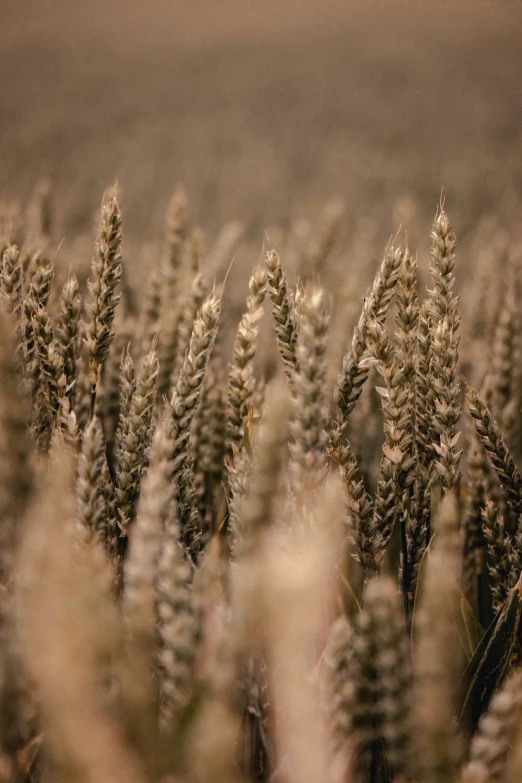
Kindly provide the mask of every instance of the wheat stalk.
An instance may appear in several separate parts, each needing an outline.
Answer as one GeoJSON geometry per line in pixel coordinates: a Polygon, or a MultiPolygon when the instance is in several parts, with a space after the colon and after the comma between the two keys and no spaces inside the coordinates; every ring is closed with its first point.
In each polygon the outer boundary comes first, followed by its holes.
{"type": "Polygon", "coordinates": [[[98,243],[96,245],[96,256],[92,263],[92,280],[88,283],[92,301],[85,306],[90,320],[84,324],[84,340],[89,362],[89,379],[91,387],[91,411],[94,412],[94,405],[101,367],[107,357],[114,335],[113,325],[115,310],[120,298],[116,291],[122,275],[121,254],[121,214],[115,195],[103,204],[98,243]]]}

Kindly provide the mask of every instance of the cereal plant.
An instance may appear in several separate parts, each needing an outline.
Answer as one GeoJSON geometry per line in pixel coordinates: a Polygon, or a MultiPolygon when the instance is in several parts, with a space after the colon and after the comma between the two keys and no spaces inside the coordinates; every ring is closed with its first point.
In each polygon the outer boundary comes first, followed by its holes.
{"type": "Polygon", "coordinates": [[[517,254],[509,255],[510,295],[475,318],[483,275],[461,308],[457,243],[443,202],[433,221],[429,262],[399,238],[388,245],[365,297],[357,298],[346,262],[355,245],[340,246],[341,205],[332,201],[305,243],[288,232],[250,273],[248,294],[236,322],[224,271],[241,239],[241,227],[230,223],[208,250],[180,185],[168,208],[164,244],[152,247],[144,296],[130,290],[125,267],[125,220],[114,192],[104,199],[88,284],[81,268],[66,274],[52,255],[52,218],[47,196],[16,244],[2,238],[0,279],[3,305],[0,328],[0,781],[23,783],[159,782],[420,783],[518,783],[522,778],[522,530],[520,322],[517,254]],[[331,280],[330,265],[345,271],[352,304],[331,280]],[[291,258],[295,275],[285,272],[285,257],[291,258]]]}

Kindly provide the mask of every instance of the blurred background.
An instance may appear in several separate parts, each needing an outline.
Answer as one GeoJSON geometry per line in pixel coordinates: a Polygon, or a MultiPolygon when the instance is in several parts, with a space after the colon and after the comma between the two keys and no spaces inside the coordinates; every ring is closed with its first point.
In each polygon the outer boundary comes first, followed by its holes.
{"type": "Polygon", "coordinates": [[[476,0],[185,0],[1,0],[0,5],[0,118],[0,197],[27,200],[39,178],[52,180],[56,239],[91,230],[104,188],[119,181],[127,242],[157,237],[175,181],[186,184],[193,215],[212,236],[224,222],[237,217],[246,223],[248,236],[261,247],[266,228],[302,215],[313,216],[331,196],[343,198],[347,223],[380,212],[388,235],[414,211],[426,233],[443,189],[455,226],[464,235],[483,215],[493,211],[509,220],[517,214],[522,178],[522,2],[476,0]]]}

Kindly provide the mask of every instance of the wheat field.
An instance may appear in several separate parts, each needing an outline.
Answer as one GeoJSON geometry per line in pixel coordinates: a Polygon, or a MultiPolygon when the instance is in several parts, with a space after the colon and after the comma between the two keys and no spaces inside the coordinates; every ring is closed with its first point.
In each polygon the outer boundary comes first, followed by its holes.
{"type": "Polygon", "coordinates": [[[45,13],[29,1],[5,6],[6,47],[0,47],[7,121],[0,130],[0,489],[0,783],[519,783],[522,778],[522,380],[520,161],[518,71],[521,13],[484,2],[396,4],[391,24],[383,4],[294,3],[192,7],[155,0],[126,14],[119,0],[78,8],[58,0],[45,13]]]}

